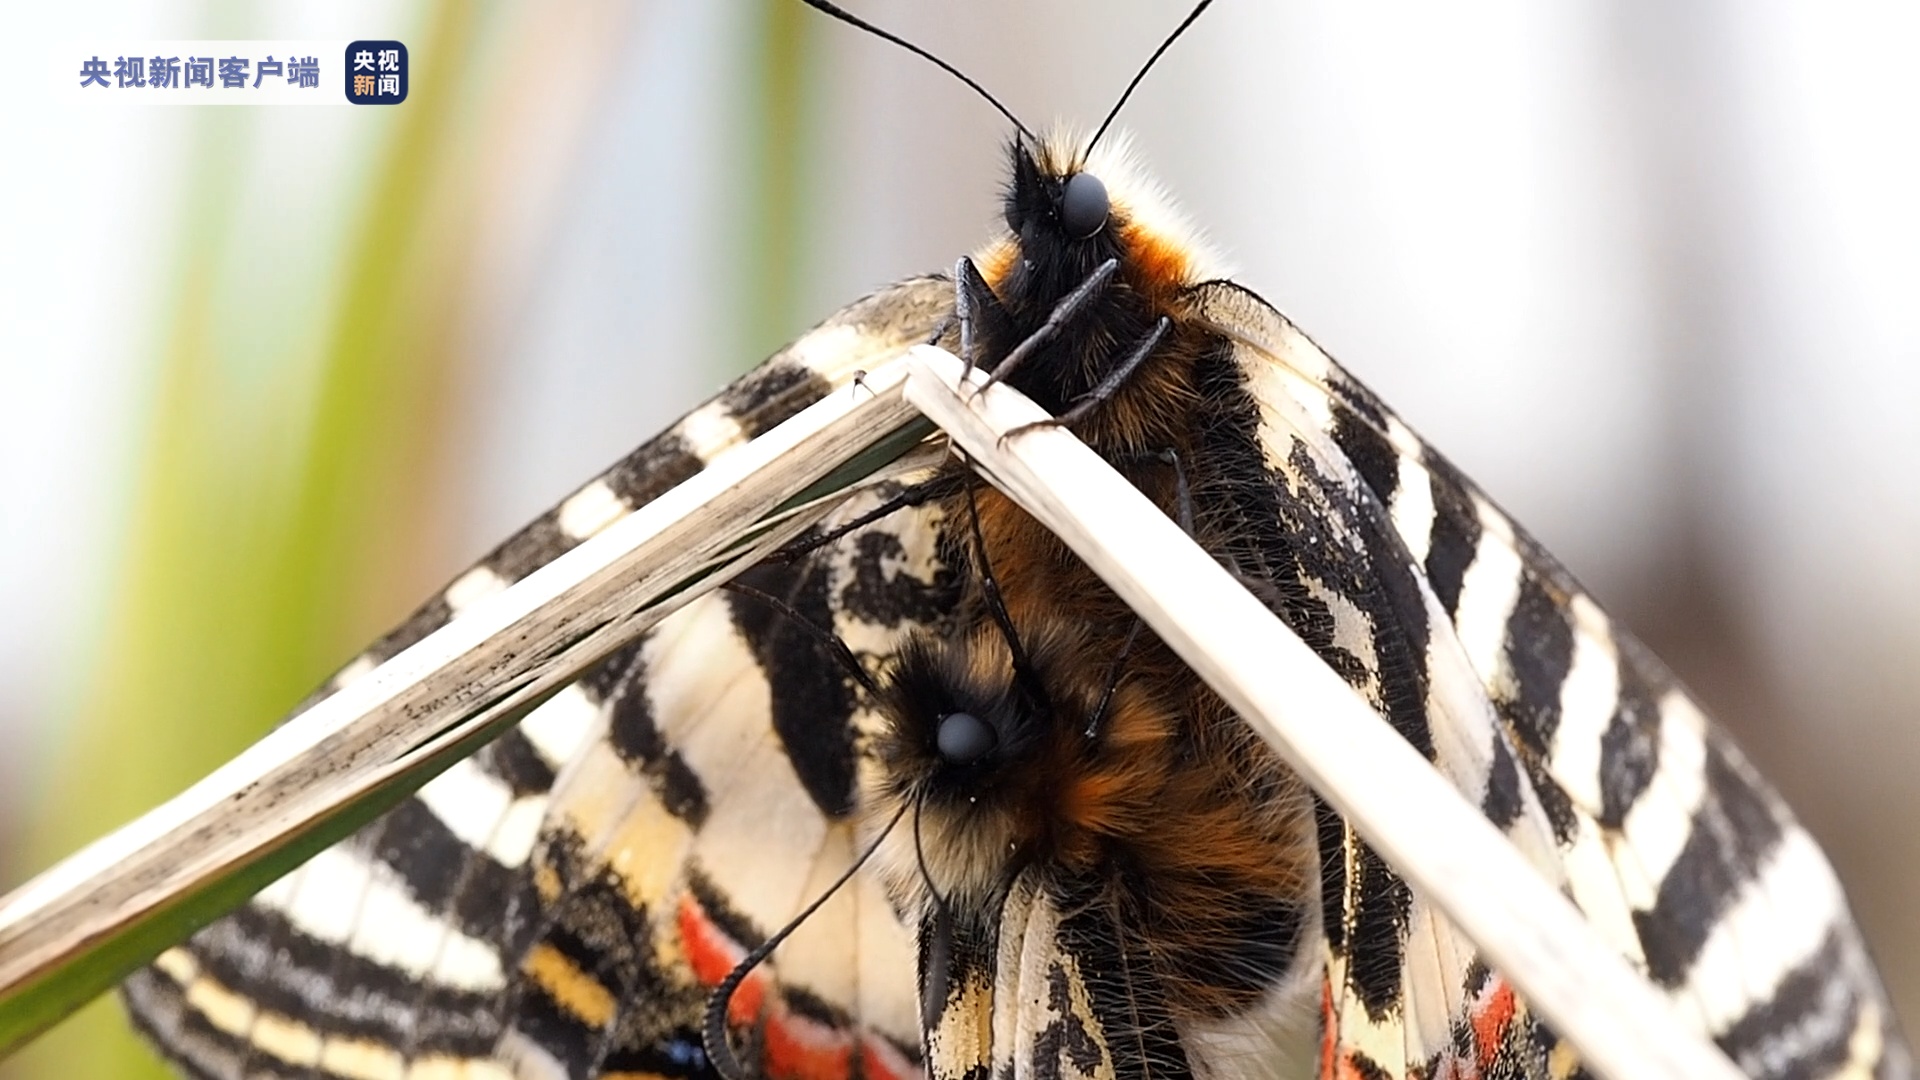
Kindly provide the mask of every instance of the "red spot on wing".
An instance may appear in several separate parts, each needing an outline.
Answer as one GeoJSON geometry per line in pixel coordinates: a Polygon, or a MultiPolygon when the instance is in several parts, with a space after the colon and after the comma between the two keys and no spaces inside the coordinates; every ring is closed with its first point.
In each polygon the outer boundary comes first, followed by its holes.
{"type": "Polygon", "coordinates": [[[1341,1045],[1338,1034],[1338,1015],[1335,1009],[1333,989],[1330,982],[1323,978],[1321,1013],[1321,1037],[1319,1073],[1320,1080],[1369,1080],[1370,1076],[1379,1074],[1377,1067],[1370,1071],[1362,1067],[1359,1052],[1341,1045]]]}
{"type": "Polygon", "coordinates": [[[682,895],[678,908],[678,926],[689,963],[700,982],[709,987],[717,985],[744,958],[745,950],[714,922],[691,894],[682,895]]]}
{"type": "Polygon", "coordinates": [[[916,1066],[888,1041],[869,1034],[863,1034],[860,1040],[860,1061],[861,1076],[866,1080],[923,1080],[924,1071],[916,1066]]]}
{"type": "Polygon", "coordinates": [[[853,1040],[849,1032],[794,1013],[781,1004],[776,1004],[764,1027],[764,1073],[773,1080],[842,1080],[851,1075],[853,1040]]]}
{"type": "Polygon", "coordinates": [[[1516,1012],[1516,998],[1511,987],[1504,979],[1494,976],[1489,981],[1471,1010],[1471,1021],[1479,1065],[1484,1070],[1491,1067],[1505,1042],[1516,1012]]]}
{"type": "MultiPolygon", "coordinates": [[[[719,985],[745,957],[747,950],[709,917],[705,910],[690,893],[681,898],[678,910],[679,929],[690,967],[702,985],[710,988],[719,985]]],[[[758,1019],[767,996],[767,977],[757,969],[744,978],[733,994],[728,1011],[731,1024],[746,1026],[758,1019]]]]}
{"type": "Polygon", "coordinates": [[[1337,1047],[1337,1019],[1333,1007],[1332,988],[1330,982],[1323,977],[1321,1011],[1321,1035],[1319,1075],[1324,1080],[1330,1080],[1335,1074],[1335,1058],[1337,1047]]]}
{"type": "MultiPolygon", "coordinates": [[[[737,1029],[759,1027],[762,1037],[761,1074],[772,1080],[852,1080],[857,1059],[861,1080],[918,1080],[924,1074],[883,1039],[859,1033],[856,1059],[856,1031],[792,1011],[777,991],[773,979],[758,968],[741,981],[728,1006],[728,1022],[737,1029]]],[[[720,984],[739,964],[749,951],[717,924],[691,894],[683,895],[677,909],[677,924],[690,968],[702,985],[711,988],[720,984]]]]}

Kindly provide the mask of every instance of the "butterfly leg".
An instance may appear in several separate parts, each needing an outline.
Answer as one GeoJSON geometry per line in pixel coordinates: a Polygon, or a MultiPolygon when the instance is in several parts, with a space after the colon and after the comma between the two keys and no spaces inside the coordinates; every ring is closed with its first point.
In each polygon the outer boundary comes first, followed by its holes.
{"type": "MultiPolygon", "coordinates": [[[[1114,459],[1113,464],[1124,470],[1128,465],[1150,461],[1166,465],[1172,470],[1175,488],[1173,517],[1190,539],[1201,542],[1196,530],[1194,506],[1189,476],[1177,450],[1170,447],[1114,459]]],[[[1282,611],[1282,599],[1269,576],[1249,573],[1239,569],[1228,555],[1217,551],[1208,551],[1245,588],[1270,609],[1276,612],[1282,611]]]]}
{"type": "Polygon", "coordinates": [[[1008,317],[998,298],[980,273],[970,257],[963,256],[957,261],[953,275],[955,287],[955,320],[958,324],[960,357],[968,375],[977,365],[978,343],[983,336],[981,323],[992,321],[1004,322],[1008,317]]]}
{"type": "MultiPolygon", "coordinates": [[[[1014,428],[1001,438],[1003,442],[1030,429],[1044,427],[1072,427],[1106,403],[1121,389],[1153,353],[1171,330],[1171,321],[1163,316],[1127,357],[1093,389],[1075,399],[1071,407],[1059,416],[1014,428]]],[[[1004,361],[994,374],[996,381],[1008,368],[1004,361]]],[[[1015,351],[1016,355],[1041,334],[1037,333],[1015,351]]]]}
{"type": "Polygon", "coordinates": [[[1075,400],[1072,406],[1052,422],[1056,424],[1070,427],[1107,402],[1125,385],[1165,338],[1171,328],[1171,321],[1163,316],[1128,356],[1095,387],[1075,400]]]}
{"type": "MultiPolygon", "coordinates": [[[[1189,483],[1186,470],[1177,451],[1168,446],[1158,451],[1127,455],[1113,459],[1112,464],[1123,470],[1140,463],[1156,463],[1168,466],[1173,472],[1175,484],[1175,519],[1189,538],[1194,537],[1194,516],[1189,483]]],[[[1124,665],[1135,645],[1143,626],[1142,620],[1135,616],[1120,648],[1109,665],[1100,699],[1090,715],[1083,733],[1089,739],[1095,738],[1124,673],[1124,665]]]]}
{"type": "Polygon", "coordinates": [[[1042,326],[1023,340],[996,365],[986,385],[991,385],[1009,377],[1042,346],[1051,340],[1079,312],[1102,294],[1117,272],[1119,264],[1117,259],[1109,259],[1098,267],[1079,285],[1057,303],[1042,326]]]}
{"type": "Polygon", "coordinates": [[[980,523],[980,515],[973,485],[966,485],[964,491],[967,502],[969,525],[973,549],[978,562],[977,572],[984,604],[1006,641],[1013,664],[1015,679],[1034,700],[1045,700],[1046,696],[1039,679],[1014,626],[997,579],[993,573],[980,523]]]}
{"type": "Polygon", "coordinates": [[[1174,518],[1189,538],[1195,538],[1195,516],[1188,475],[1178,451],[1170,446],[1156,451],[1114,459],[1114,464],[1119,467],[1136,462],[1157,462],[1171,469],[1175,483],[1174,500],[1174,518]]]}
{"type": "Polygon", "coordinates": [[[1089,740],[1097,737],[1101,723],[1109,710],[1113,697],[1124,674],[1124,666],[1140,634],[1143,622],[1136,616],[1130,625],[1127,635],[1108,668],[1101,697],[1090,715],[1082,734],[1089,740]]]}

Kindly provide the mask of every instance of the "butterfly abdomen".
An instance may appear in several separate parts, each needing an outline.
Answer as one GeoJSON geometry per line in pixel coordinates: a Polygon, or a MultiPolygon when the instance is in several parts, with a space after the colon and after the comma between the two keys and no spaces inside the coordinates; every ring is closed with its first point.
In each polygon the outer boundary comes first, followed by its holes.
{"type": "Polygon", "coordinates": [[[1022,876],[1051,898],[1108,912],[1108,935],[1146,956],[1136,982],[1157,984],[1175,1017],[1216,1017],[1243,1007],[1281,978],[1292,961],[1313,887],[1313,854],[1305,794],[1231,712],[1173,669],[1178,662],[1159,644],[1139,645],[1113,681],[1118,641],[1080,621],[1055,615],[1017,623],[1026,679],[996,627],[984,624],[961,640],[920,639],[903,652],[880,700],[889,724],[874,746],[881,779],[868,802],[873,817],[891,817],[904,803],[915,817],[913,834],[894,843],[888,864],[896,895],[967,909],[993,909],[1022,876]],[[941,725],[958,712],[990,728],[990,747],[972,760],[956,761],[944,753],[941,725]]]}

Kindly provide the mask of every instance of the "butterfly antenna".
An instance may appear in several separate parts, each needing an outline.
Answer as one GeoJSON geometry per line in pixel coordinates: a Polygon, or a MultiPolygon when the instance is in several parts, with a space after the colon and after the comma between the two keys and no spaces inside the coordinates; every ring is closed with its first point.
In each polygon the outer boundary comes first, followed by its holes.
{"type": "Polygon", "coordinates": [[[1026,690],[1036,706],[1043,707],[1047,699],[1042,685],[1022,645],[1005,605],[987,555],[980,523],[975,489],[970,484],[965,490],[971,536],[978,561],[984,599],[1008,646],[1016,678],[1026,690]]]}
{"type": "Polygon", "coordinates": [[[908,809],[908,804],[903,804],[882,830],[844,873],[791,921],[750,952],[717,984],[708,998],[702,1036],[706,1056],[724,1080],[749,1080],[728,1040],[728,1016],[733,996],[747,976],[845,884],[868,861],[908,809]]]}
{"type": "Polygon", "coordinates": [[[933,879],[926,859],[921,830],[921,809],[923,798],[917,793],[912,806],[914,813],[912,830],[916,860],[920,874],[937,908],[944,911],[948,908],[947,900],[933,879]]]}
{"type": "Polygon", "coordinates": [[[1110,126],[1134,91],[1154,65],[1171,46],[1198,18],[1211,4],[1214,0],[1200,0],[1184,20],[1159,46],[1136,73],[1088,143],[1084,153],[1089,154],[1110,126]]]}
{"type": "Polygon", "coordinates": [[[898,46],[926,60],[956,78],[972,90],[1010,121],[1028,143],[1038,143],[1031,131],[1004,105],[980,84],[953,65],[920,46],[866,21],[826,0],[800,0],[807,6],[898,46]]]}
{"type": "Polygon", "coordinates": [[[934,905],[931,936],[923,939],[923,956],[921,1018],[923,1033],[935,1030],[949,979],[953,947],[954,923],[951,906],[933,879],[927,863],[921,832],[921,811],[924,795],[921,791],[914,800],[913,839],[919,871],[934,905]]]}
{"type": "Polygon", "coordinates": [[[804,630],[827,648],[844,669],[871,695],[879,693],[877,685],[841,637],[826,628],[818,625],[805,615],[780,598],[738,580],[723,583],[720,588],[732,593],[753,599],[768,606],[804,630]]]}

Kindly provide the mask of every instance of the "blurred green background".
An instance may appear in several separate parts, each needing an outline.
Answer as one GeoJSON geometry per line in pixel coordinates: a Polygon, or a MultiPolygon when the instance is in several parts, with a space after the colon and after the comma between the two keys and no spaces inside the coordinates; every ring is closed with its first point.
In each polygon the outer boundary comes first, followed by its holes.
{"type": "MultiPolygon", "coordinates": [[[[926,66],[782,0],[719,3],[80,4],[7,16],[34,56],[0,74],[0,186],[0,888],[163,799],[257,736],[334,667],[499,538],[807,324],[886,279],[949,265],[992,225],[1004,130],[992,112],[926,66]],[[402,107],[177,107],[79,102],[56,83],[86,43],[178,39],[402,39],[415,66],[402,107]]],[[[1124,117],[1140,151],[1254,286],[1290,313],[1488,487],[1696,686],[1806,817],[1842,871],[1906,1016],[1920,1016],[1920,801],[1909,778],[1920,759],[1920,428],[1906,412],[1920,389],[1920,74],[1920,18],[1903,5],[1863,3],[1807,12],[1705,6],[1468,4],[1437,15],[1409,3],[1268,5],[1226,0],[1164,62],[1124,117]]],[[[1037,127],[1059,117],[1091,125],[1185,5],[1147,2],[925,6],[894,0],[858,9],[955,59],[1037,127]]],[[[11,1078],[162,1076],[106,1002],[0,1068],[11,1078]]]]}
{"type": "MultiPolygon", "coordinates": [[[[322,7],[290,28],[280,16],[232,5],[153,19],[152,36],[171,38],[393,37],[407,41],[414,66],[408,101],[397,109],[185,108],[123,103],[109,122],[162,125],[184,150],[161,166],[178,172],[143,257],[152,312],[129,344],[146,353],[124,370],[144,382],[132,407],[124,507],[102,576],[110,582],[79,684],[63,690],[47,730],[8,732],[46,765],[8,771],[4,881],[11,883],[167,797],[251,741],[370,636],[399,618],[443,575],[463,483],[456,451],[479,373],[472,328],[498,266],[488,243],[542,244],[538,236],[500,237],[501,204],[530,197],[547,204],[522,213],[550,215],[595,104],[628,58],[616,52],[643,13],[606,6],[541,14],[438,1],[345,14],[322,7]]],[[[708,51],[750,77],[716,88],[708,112],[729,117],[710,149],[730,162],[728,200],[745,214],[737,231],[709,238],[751,299],[708,328],[710,347],[678,367],[714,385],[791,333],[795,203],[792,183],[803,79],[800,7],[769,3],[728,12],[725,47],[708,51]]],[[[167,1075],[127,1032],[115,1002],[101,1002],[4,1067],[7,1077],[167,1075]]],[[[633,438],[672,419],[671,400],[644,403],[633,438]]]]}

